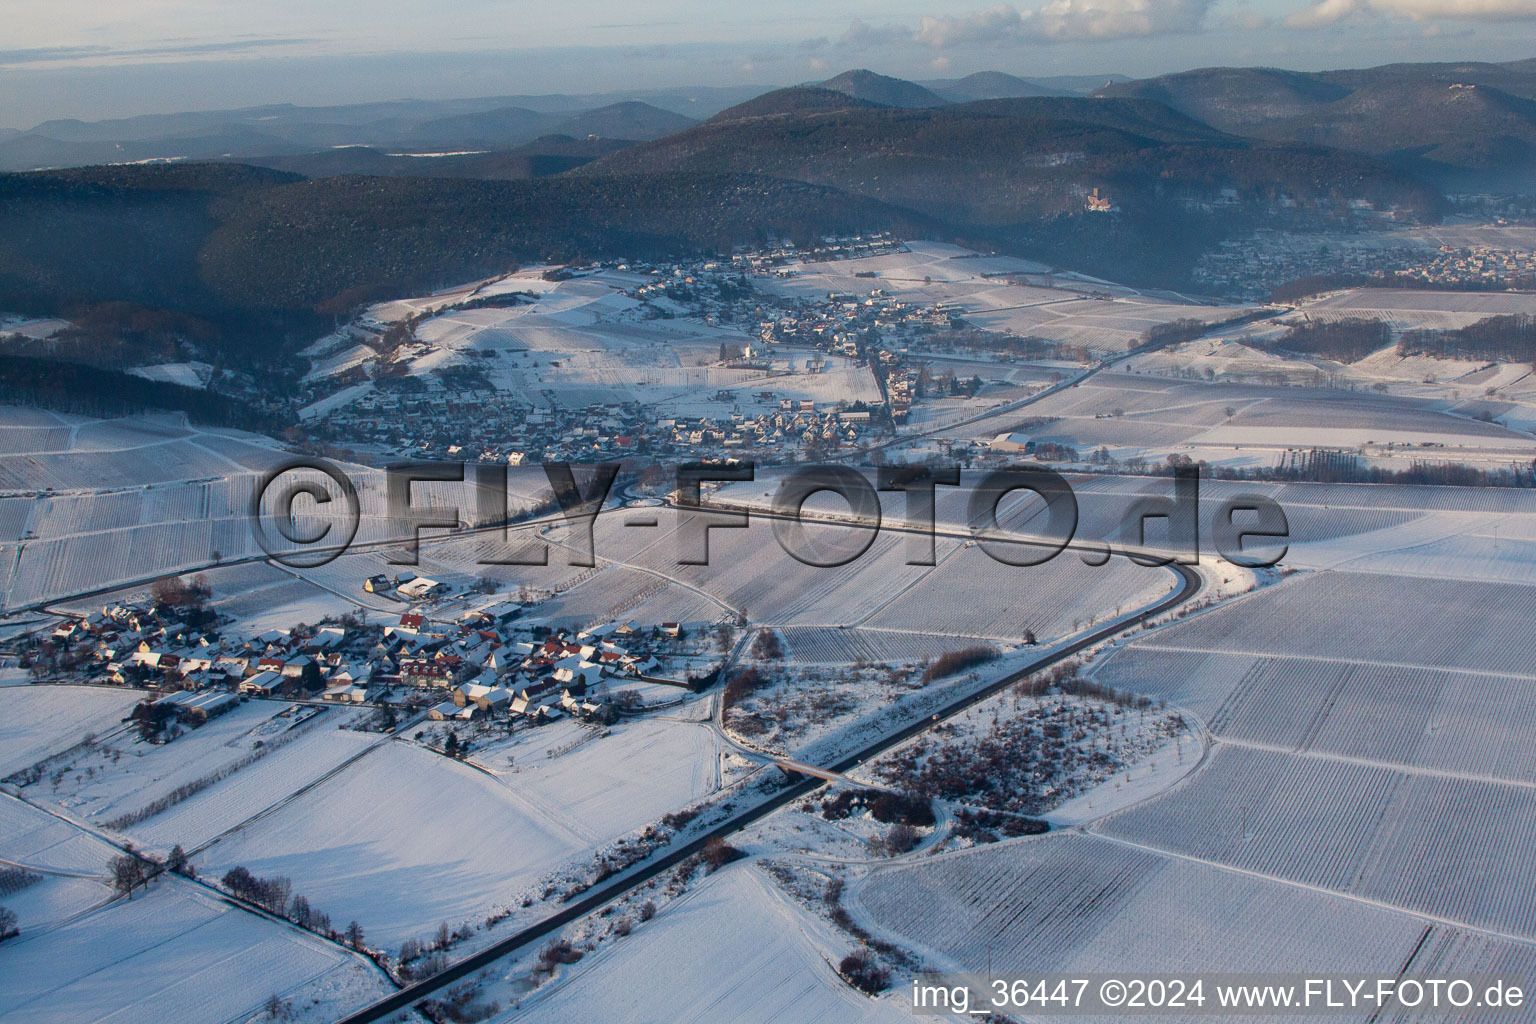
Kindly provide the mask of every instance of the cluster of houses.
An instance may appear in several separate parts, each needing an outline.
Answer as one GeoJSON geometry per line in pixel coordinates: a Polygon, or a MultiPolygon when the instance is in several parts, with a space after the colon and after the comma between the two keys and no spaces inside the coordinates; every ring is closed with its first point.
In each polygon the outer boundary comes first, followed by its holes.
{"type": "Polygon", "coordinates": [[[793,274],[793,265],[811,261],[849,259],[902,251],[900,242],[885,234],[828,240],[807,248],[779,245],[722,259],[653,264],[612,261],[582,269],[582,273],[611,271],[646,277],[626,293],[659,315],[688,315],[716,325],[739,325],[755,335],[721,353],[725,364],[759,366],[767,377],[791,372],[802,357],[806,372],[815,373],[831,359],[844,358],[872,366],[887,395],[863,404],[844,402],[841,408],[801,408],[808,400],[780,398],[771,391],[718,396],[735,407],[719,415],[676,417],[639,401],[594,403],[574,408],[534,395],[532,409],[501,400],[484,375],[436,376],[430,374],[388,381],[329,411],[308,426],[312,434],[416,457],[510,463],[621,458],[628,455],[722,457],[737,448],[752,448],[758,456],[789,455],[806,444],[858,444],[902,421],[919,396],[901,360],[907,342],[953,326],[961,311],[943,303],[925,305],[897,300],[872,281],[868,292],[835,292],[813,297],[796,297],[751,287],[751,277],[793,274]]]}
{"type": "Polygon", "coordinates": [[[1367,235],[1370,244],[1352,244],[1352,235],[1300,235],[1271,228],[1259,228],[1247,239],[1223,241],[1200,257],[1192,276],[1211,292],[1251,298],[1267,298],[1272,287],[1319,274],[1351,274],[1368,275],[1406,270],[1424,265],[1425,249],[1413,244],[1392,245],[1367,235]]]}
{"type": "MultiPolygon", "coordinates": [[[[431,399],[379,394],[336,415],[325,427],[342,434],[355,427],[363,438],[425,458],[505,463],[514,466],[552,461],[600,462],[635,456],[693,458],[741,453],[740,448],[759,454],[787,454],[813,443],[857,444],[884,423],[878,406],[863,405],[819,407],[815,400],[784,398],[769,389],[750,393],[745,404],[770,407],[766,412],[742,411],[740,407],[712,415],[661,414],[634,402],[595,403],[582,408],[529,412],[497,407],[488,394],[482,412],[459,419],[431,399]],[[407,422],[426,425],[429,429],[406,433],[398,425],[407,422]]],[[[375,581],[379,590],[413,602],[442,594],[432,581],[396,583],[384,578],[375,581]]]]}
{"type": "Polygon", "coordinates": [[[1536,252],[1479,245],[1468,247],[1441,245],[1438,256],[1421,266],[1397,272],[1397,276],[1417,278],[1435,284],[1457,286],[1473,284],[1528,289],[1536,287],[1536,252]]]}
{"type": "Polygon", "coordinates": [[[271,630],[240,639],[210,631],[199,632],[168,620],[167,610],[118,603],[64,622],[27,654],[85,681],[140,686],[165,693],[150,703],[183,723],[196,725],[229,709],[244,696],[427,708],[431,720],[467,720],[496,717],[542,721],[566,715],[589,717],[608,714],[600,695],[608,680],[655,678],[661,665],[653,651],[656,642],[681,630],[677,622],[650,629],[635,622],[613,623],[574,633],[519,623],[520,605],[510,601],[445,622],[433,621],[420,611],[407,611],[387,626],[350,624],[271,630]]]}

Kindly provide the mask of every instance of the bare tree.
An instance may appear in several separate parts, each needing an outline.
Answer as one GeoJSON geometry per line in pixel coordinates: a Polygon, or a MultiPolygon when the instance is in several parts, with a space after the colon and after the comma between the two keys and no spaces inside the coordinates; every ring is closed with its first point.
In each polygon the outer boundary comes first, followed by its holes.
{"type": "Polygon", "coordinates": [[[170,852],[166,862],[166,868],[171,872],[189,877],[196,877],[196,872],[190,863],[186,853],[180,844],[176,844],[170,852]]]}
{"type": "Polygon", "coordinates": [[[144,862],[131,851],[110,860],[109,869],[115,891],[131,898],[133,889],[148,881],[148,876],[144,862]]]}

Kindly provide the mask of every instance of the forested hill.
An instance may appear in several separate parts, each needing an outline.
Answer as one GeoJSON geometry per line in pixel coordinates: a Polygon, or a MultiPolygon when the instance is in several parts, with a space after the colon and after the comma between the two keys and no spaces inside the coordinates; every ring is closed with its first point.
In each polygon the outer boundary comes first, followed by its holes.
{"type": "Polygon", "coordinates": [[[1443,200],[1437,190],[1376,158],[1313,145],[1279,144],[1238,138],[1150,100],[1037,97],[974,102],[927,109],[858,107],[712,120],[666,138],[625,148],[572,172],[577,177],[634,174],[756,174],[810,182],[913,211],[950,226],[956,235],[1117,279],[1152,285],[1187,287],[1187,271],[1202,250],[1266,223],[1281,223],[1296,198],[1319,218],[1337,215],[1342,197],[1361,198],[1410,218],[1436,218],[1443,200]],[[1097,188],[1117,209],[1110,215],[1087,211],[1086,199],[1097,188]]]}
{"type": "Polygon", "coordinates": [[[929,109],[860,108],[708,122],[666,138],[620,150],[574,172],[579,177],[630,173],[755,174],[812,182],[908,208],[958,226],[1015,225],[1082,209],[1084,191],[1096,187],[1114,191],[1126,208],[1166,204],[1173,194],[1211,197],[1223,188],[1307,196],[1344,192],[1421,215],[1433,215],[1439,202],[1437,193],[1375,159],[1316,147],[1254,143],[1219,131],[1151,101],[1048,97],[987,101],[929,109]]]}
{"type": "Polygon", "coordinates": [[[823,186],[744,175],[655,175],[615,179],[558,177],[516,181],[435,178],[344,176],[307,180],[282,172],[228,164],[110,166],[0,176],[0,309],[77,318],[101,303],[123,303],[192,315],[204,322],[205,344],[240,362],[242,353],[268,357],[368,298],[414,292],[499,272],[520,262],[626,255],[640,257],[703,252],[774,236],[805,238],[832,231],[889,230],[925,236],[943,231],[929,219],[823,186]]]}
{"type": "Polygon", "coordinates": [[[1501,63],[1397,64],[1359,70],[1300,72],[1271,68],[1209,68],[1105,86],[1098,94],[1104,97],[1150,99],[1231,132],[1261,139],[1322,144],[1386,158],[1419,175],[1463,187],[1526,188],[1536,184],[1536,60],[1501,63]]]}

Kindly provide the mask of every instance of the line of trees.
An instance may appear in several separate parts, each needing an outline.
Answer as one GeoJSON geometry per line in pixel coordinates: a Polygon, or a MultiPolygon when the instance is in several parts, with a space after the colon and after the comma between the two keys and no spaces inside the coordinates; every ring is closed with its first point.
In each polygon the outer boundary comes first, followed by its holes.
{"type": "Polygon", "coordinates": [[[1293,326],[1284,336],[1262,345],[1265,349],[1285,351],[1324,358],[1344,363],[1353,363],[1391,344],[1392,336],[1390,325],[1384,321],[1367,318],[1346,318],[1333,321],[1310,321],[1293,326]]]}
{"type": "Polygon", "coordinates": [[[1405,356],[1422,354],[1441,358],[1464,359],[1482,361],[1504,361],[1536,365],[1536,318],[1528,314],[1515,314],[1488,317],[1462,328],[1449,330],[1417,330],[1405,332],[1399,343],[1399,353],[1405,356]]]}
{"type": "Polygon", "coordinates": [[[291,880],[285,876],[262,878],[256,876],[243,866],[237,866],[226,873],[221,880],[222,885],[234,894],[298,925],[336,941],[344,942],[359,952],[366,952],[364,931],[355,919],[339,932],[333,929],[328,915],[313,908],[305,896],[293,894],[291,880]]]}
{"type": "Polygon", "coordinates": [[[978,645],[943,653],[927,665],[922,676],[922,681],[925,685],[935,680],[959,674],[999,658],[1001,652],[989,645],[978,645]]]}
{"type": "Polygon", "coordinates": [[[164,863],[158,862],[134,849],[133,844],[129,843],[124,846],[125,852],[109,861],[108,868],[114,891],[131,899],[134,889],[144,886],[164,872],[169,871],[188,877],[196,877],[196,872],[182,846],[178,844],[173,847],[164,863]]]}
{"type": "MultiPolygon", "coordinates": [[[[265,742],[235,761],[221,767],[215,771],[184,784],[144,806],[104,823],[106,829],[120,831],[156,816],[249,766],[306,734],[308,729],[298,728],[281,734],[265,742]]],[[[135,707],[134,716],[141,726],[155,732],[152,719],[139,717],[139,708],[154,709],[154,704],[146,702],[135,707]]]]}

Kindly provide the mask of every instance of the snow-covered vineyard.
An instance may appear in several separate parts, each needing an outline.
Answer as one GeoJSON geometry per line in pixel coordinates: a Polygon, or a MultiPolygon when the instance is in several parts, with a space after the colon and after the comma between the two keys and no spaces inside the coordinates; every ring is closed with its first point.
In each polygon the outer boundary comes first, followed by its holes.
{"type": "MultiPolygon", "coordinates": [[[[1032,262],[874,236],[817,257],[792,247],[707,263],[544,268],[386,304],[311,347],[302,414],[314,451],[327,451],[357,487],[361,518],[352,548],[318,568],[268,560],[247,518],[257,481],[304,445],[155,415],[112,420],[7,407],[0,409],[0,899],[20,933],[0,940],[0,1020],[331,1022],[486,949],[499,958],[428,993],[430,1020],[912,1021],[909,979],[922,970],[1028,972],[1323,970],[1536,974],[1536,681],[1530,625],[1536,617],[1536,386],[1520,366],[1381,351],[1347,364],[1276,347],[1298,323],[1382,322],[1393,335],[1530,311],[1528,299],[1353,289],[1285,308],[1202,305],[1060,273],[1032,262]],[[793,464],[860,466],[962,465],[959,485],[937,487],[932,565],[900,491],[880,491],[881,528],[858,557],[831,568],[786,553],[766,512],[793,464]],[[510,534],[458,484],[417,485],[415,502],[458,505],[459,530],[426,529],[415,565],[394,562],[383,465],[403,455],[505,468],[510,534]],[[1019,545],[1050,543],[1046,503],[1022,490],[979,512],[972,498],[986,472],[1042,460],[1069,482],[1079,511],[1073,544],[1042,565],[1004,565],[979,529],[988,516],[1019,545]],[[694,459],[756,461],[756,478],[705,489],[705,499],[753,513],[750,528],[708,531],[709,564],[693,564],[700,522],[651,468],[694,459]],[[1241,568],[1214,543],[1225,500],[1272,499],[1288,524],[1279,567],[1241,568]],[[626,461],[590,531],[559,514],[541,460],[626,461]],[[1198,562],[1173,568],[1127,557],[1176,549],[1167,523],[1130,517],[1176,494],[1171,469],[1201,465],[1198,562]],[[572,920],[525,943],[518,934],[569,910],[572,920]],[[500,558],[509,543],[544,549],[545,561],[500,558]],[[393,330],[407,338],[386,362],[377,340],[393,330]]],[[[807,501],[817,542],[868,535],[834,494],[807,501]]],[[[309,526],[344,523],[333,507],[304,512],[309,526]]]]}

